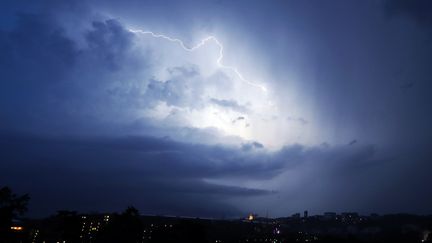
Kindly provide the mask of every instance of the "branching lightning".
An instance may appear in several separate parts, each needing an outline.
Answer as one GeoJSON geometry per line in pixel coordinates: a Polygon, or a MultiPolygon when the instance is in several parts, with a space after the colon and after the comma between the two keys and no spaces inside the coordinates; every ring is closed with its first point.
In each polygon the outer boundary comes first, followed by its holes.
{"type": "Polygon", "coordinates": [[[244,77],[241,73],[236,67],[223,64],[224,52],[224,47],[220,41],[214,36],[209,36],[203,39],[194,46],[190,47],[187,47],[182,40],[176,38],[172,38],[168,36],[161,34],[157,34],[151,31],[147,31],[132,29],[128,30],[132,32],[138,34],[147,35],[151,36],[155,38],[160,38],[176,43],[183,49],[188,52],[192,52],[200,48],[210,41],[212,41],[218,46],[219,50],[219,55],[216,61],[217,65],[221,68],[226,69],[231,71],[242,81],[250,85],[261,89],[262,91],[267,92],[267,90],[265,86],[252,82],[244,78],[244,77]]]}

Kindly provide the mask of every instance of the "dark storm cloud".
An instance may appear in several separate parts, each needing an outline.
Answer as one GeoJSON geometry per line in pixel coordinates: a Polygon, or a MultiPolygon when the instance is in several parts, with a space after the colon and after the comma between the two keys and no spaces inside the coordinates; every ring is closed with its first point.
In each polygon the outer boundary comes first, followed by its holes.
{"type": "Polygon", "coordinates": [[[241,148],[183,143],[164,138],[144,137],[92,137],[38,136],[26,134],[2,133],[0,141],[0,174],[1,182],[10,185],[20,191],[31,191],[34,214],[41,215],[65,208],[85,211],[96,210],[109,211],[118,210],[130,204],[136,205],[145,213],[204,216],[237,216],[245,213],[242,209],[228,204],[227,200],[235,198],[247,199],[282,193],[282,197],[296,193],[308,198],[312,195],[321,195],[324,186],[328,196],[322,196],[322,202],[329,203],[329,196],[342,191],[359,202],[367,202],[371,196],[366,189],[374,185],[385,170],[385,164],[395,160],[383,160],[376,156],[376,151],[373,146],[313,147],[307,147],[299,145],[287,146],[275,152],[262,151],[263,145],[255,142],[245,145],[241,148]],[[280,192],[235,186],[214,184],[207,181],[212,179],[229,181],[243,179],[262,181],[270,180],[290,171],[302,177],[301,181],[302,185],[301,193],[288,191],[282,186],[280,192]],[[362,190],[358,189],[358,181],[362,181],[362,190]],[[344,184],[343,181],[351,181],[357,184],[344,184]],[[312,178],[320,178],[321,184],[316,184],[317,180],[312,178]],[[43,207],[49,201],[50,208],[43,207]],[[305,191],[311,195],[302,195],[305,191]],[[196,205],[208,205],[203,208],[196,205]],[[350,191],[356,188],[356,193],[350,191]]]}
{"type": "Polygon", "coordinates": [[[87,32],[86,35],[87,42],[91,50],[95,56],[99,57],[99,60],[106,64],[109,69],[118,69],[124,62],[124,56],[127,51],[131,45],[133,34],[126,30],[124,28],[118,21],[112,19],[102,22],[98,21],[94,21],[92,24],[93,29],[87,32]]]}
{"type": "Polygon", "coordinates": [[[75,64],[79,53],[74,42],[64,36],[64,30],[54,22],[49,15],[39,14],[19,14],[16,28],[11,31],[0,31],[0,45],[2,55],[0,55],[0,70],[1,74],[0,103],[3,128],[9,126],[26,126],[26,120],[31,112],[39,112],[42,114],[50,109],[58,109],[52,105],[49,109],[50,98],[66,95],[67,90],[61,90],[55,91],[55,86],[63,84],[67,75],[75,64]]]}
{"type": "Polygon", "coordinates": [[[31,190],[38,214],[49,213],[45,211],[38,211],[47,199],[54,208],[72,207],[81,210],[97,209],[96,205],[100,206],[99,210],[116,210],[131,202],[149,213],[184,214],[207,216],[224,214],[241,215],[241,210],[232,208],[223,202],[228,198],[266,195],[272,192],[264,190],[211,184],[204,179],[229,178],[270,179],[284,170],[289,165],[282,154],[250,154],[238,149],[215,146],[195,145],[176,142],[170,140],[147,137],[134,137],[112,138],[105,137],[85,138],[57,137],[43,137],[27,135],[2,134],[0,142],[1,181],[21,190],[31,190]],[[210,205],[204,209],[195,209],[196,205],[203,204],[210,205]],[[161,208],[156,205],[166,205],[161,208]]]}
{"type": "Polygon", "coordinates": [[[28,86],[39,82],[39,78],[43,80],[39,85],[48,85],[59,80],[66,71],[75,63],[78,52],[75,47],[74,42],[64,36],[64,31],[61,27],[57,25],[49,15],[39,14],[19,14],[16,28],[11,31],[2,31],[0,37],[2,54],[0,58],[2,72],[4,81],[18,85],[18,82],[24,83],[28,86]]]}
{"type": "Polygon", "coordinates": [[[130,74],[137,70],[145,70],[145,60],[139,59],[131,52],[132,44],[132,35],[116,20],[93,21],[89,20],[88,25],[79,36],[73,38],[67,35],[65,30],[51,14],[18,14],[17,19],[17,24],[14,29],[0,32],[0,46],[2,54],[0,58],[1,85],[0,92],[0,103],[3,129],[41,130],[50,127],[50,131],[55,132],[68,130],[72,132],[86,127],[92,130],[100,118],[110,119],[114,110],[124,112],[137,107],[144,106],[134,93],[132,82],[136,82],[130,74]]]}

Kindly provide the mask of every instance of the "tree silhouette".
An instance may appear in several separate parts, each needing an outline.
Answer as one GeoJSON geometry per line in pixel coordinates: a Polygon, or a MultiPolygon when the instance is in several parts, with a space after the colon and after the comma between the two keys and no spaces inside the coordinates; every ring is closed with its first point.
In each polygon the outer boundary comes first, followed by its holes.
{"type": "Polygon", "coordinates": [[[135,217],[139,217],[139,213],[138,209],[134,208],[136,207],[130,206],[122,213],[124,215],[122,216],[135,217]]]}
{"type": "Polygon", "coordinates": [[[0,190],[0,241],[4,240],[7,235],[12,223],[13,218],[24,214],[27,210],[27,205],[30,198],[28,194],[26,194],[19,196],[12,192],[12,190],[8,187],[1,187],[0,190]]]}

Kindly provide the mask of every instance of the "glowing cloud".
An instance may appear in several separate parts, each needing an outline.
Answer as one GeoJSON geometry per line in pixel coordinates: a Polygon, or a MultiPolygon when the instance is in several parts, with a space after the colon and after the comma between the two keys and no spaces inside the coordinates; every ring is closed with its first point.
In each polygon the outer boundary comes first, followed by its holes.
{"type": "Polygon", "coordinates": [[[252,86],[259,88],[264,92],[267,92],[267,88],[263,85],[252,82],[244,78],[244,77],[241,73],[236,67],[223,64],[223,60],[224,56],[223,51],[224,51],[224,47],[220,41],[214,36],[209,36],[203,39],[194,46],[190,47],[187,47],[182,40],[175,38],[170,37],[162,34],[157,34],[151,31],[146,31],[133,29],[129,29],[131,32],[139,34],[148,35],[155,38],[161,38],[179,44],[185,51],[192,52],[200,48],[210,41],[212,41],[218,46],[219,50],[219,55],[216,61],[219,67],[230,70],[235,73],[240,80],[252,86]]]}
{"type": "MultiPolygon", "coordinates": [[[[268,147],[277,148],[284,145],[289,140],[299,139],[293,136],[292,128],[283,117],[276,101],[263,84],[246,79],[236,66],[232,66],[224,64],[224,46],[214,35],[210,35],[198,41],[196,45],[188,46],[183,40],[162,34],[133,28],[126,29],[144,41],[137,43],[138,48],[148,48],[157,62],[152,72],[153,76],[143,96],[150,100],[147,104],[151,104],[141,111],[142,116],[147,119],[155,121],[158,125],[166,127],[185,127],[201,129],[215,128],[222,136],[239,138],[251,141],[258,141],[268,147]],[[185,55],[184,51],[193,55],[185,55]],[[239,116],[244,119],[237,120],[239,116]],[[209,58],[211,62],[206,62],[209,58]]],[[[174,136],[166,129],[167,136],[174,136]]]]}

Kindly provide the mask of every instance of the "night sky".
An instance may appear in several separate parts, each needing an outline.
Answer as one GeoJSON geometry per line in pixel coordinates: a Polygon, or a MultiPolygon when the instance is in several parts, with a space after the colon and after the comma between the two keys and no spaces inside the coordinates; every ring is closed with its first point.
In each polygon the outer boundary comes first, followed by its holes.
{"type": "Polygon", "coordinates": [[[361,213],[432,213],[432,1],[425,0],[255,1],[247,0],[183,1],[27,1],[3,0],[0,4],[0,186],[10,186],[16,193],[30,193],[29,216],[42,217],[63,209],[85,212],[118,212],[132,204],[144,214],[154,214],[221,218],[242,216],[250,212],[277,217],[307,210],[311,213],[354,211],[361,213]]]}

